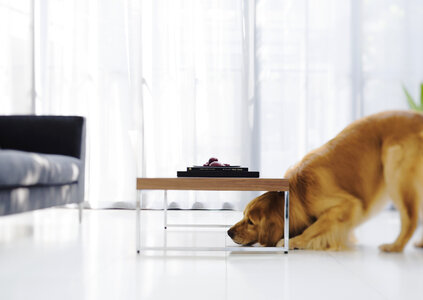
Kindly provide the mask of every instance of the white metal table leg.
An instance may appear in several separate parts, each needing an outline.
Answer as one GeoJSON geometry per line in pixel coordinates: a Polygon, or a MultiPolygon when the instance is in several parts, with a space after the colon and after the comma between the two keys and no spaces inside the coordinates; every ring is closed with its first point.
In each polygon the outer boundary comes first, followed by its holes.
{"type": "Polygon", "coordinates": [[[164,190],[164,229],[167,229],[167,208],[168,204],[167,199],[167,190],[164,190]]]}
{"type": "Polygon", "coordinates": [[[289,247],[289,191],[285,191],[284,194],[285,198],[284,196],[284,243],[285,253],[288,253],[289,247]]]}
{"type": "Polygon", "coordinates": [[[83,223],[82,222],[83,205],[83,202],[79,202],[81,203],[78,203],[79,219],[79,224],[83,223]]]}
{"type": "Polygon", "coordinates": [[[141,242],[140,223],[140,210],[142,193],[141,190],[139,190],[137,191],[136,208],[136,236],[137,248],[137,252],[139,255],[141,247],[141,242]]]}

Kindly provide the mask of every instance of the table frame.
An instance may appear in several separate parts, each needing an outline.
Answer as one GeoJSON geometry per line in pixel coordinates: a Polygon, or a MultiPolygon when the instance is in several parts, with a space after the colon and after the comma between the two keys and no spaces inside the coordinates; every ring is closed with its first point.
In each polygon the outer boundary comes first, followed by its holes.
{"type": "Polygon", "coordinates": [[[138,255],[142,251],[158,251],[162,250],[171,251],[224,251],[247,252],[281,252],[288,253],[289,247],[289,183],[287,179],[242,178],[213,178],[209,177],[203,178],[195,177],[197,178],[137,178],[136,185],[137,192],[136,207],[136,242],[138,255]],[[164,190],[164,212],[163,216],[164,231],[169,227],[229,227],[233,225],[211,224],[168,224],[167,219],[167,190],[194,190],[217,191],[271,191],[284,192],[284,247],[248,247],[242,246],[208,247],[155,247],[147,246],[141,247],[141,216],[142,190],[164,190]]]}

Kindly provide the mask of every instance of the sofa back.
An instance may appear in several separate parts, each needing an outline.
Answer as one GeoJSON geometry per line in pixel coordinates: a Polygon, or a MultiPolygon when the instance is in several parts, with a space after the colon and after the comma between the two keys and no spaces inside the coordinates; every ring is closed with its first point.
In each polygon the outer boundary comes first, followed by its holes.
{"type": "Polygon", "coordinates": [[[85,141],[84,118],[77,116],[45,116],[22,115],[18,116],[0,116],[0,148],[5,149],[13,149],[32,152],[36,152],[50,154],[60,154],[75,157],[81,159],[84,155],[85,141]]]}

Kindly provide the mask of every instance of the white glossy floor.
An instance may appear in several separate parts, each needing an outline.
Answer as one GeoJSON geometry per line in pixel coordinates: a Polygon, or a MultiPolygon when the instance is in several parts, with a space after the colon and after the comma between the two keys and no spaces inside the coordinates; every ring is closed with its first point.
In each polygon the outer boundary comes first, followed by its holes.
{"type": "MultiPolygon", "coordinates": [[[[0,218],[0,299],[214,299],[423,299],[423,250],[416,249],[410,244],[402,254],[380,254],[377,245],[394,239],[400,225],[396,213],[385,211],[358,229],[359,244],[353,251],[344,252],[292,251],[288,255],[280,254],[195,253],[157,252],[135,255],[135,212],[126,210],[89,210],[84,212],[83,223],[79,226],[76,210],[59,208],[0,218]]],[[[223,229],[209,230],[198,230],[168,229],[167,238],[168,245],[188,246],[195,245],[222,246],[230,242],[223,229]]],[[[169,211],[169,222],[232,223],[242,216],[240,212],[169,211]]],[[[161,211],[142,211],[143,243],[159,245],[164,241],[161,211]]]]}

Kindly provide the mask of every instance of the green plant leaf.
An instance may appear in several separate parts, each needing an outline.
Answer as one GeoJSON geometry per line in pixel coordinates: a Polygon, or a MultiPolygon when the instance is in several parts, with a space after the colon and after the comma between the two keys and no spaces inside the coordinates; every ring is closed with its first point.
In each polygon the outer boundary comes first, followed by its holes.
{"type": "Polygon", "coordinates": [[[420,109],[416,104],[411,96],[405,87],[406,86],[402,86],[403,88],[403,90],[406,96],[409,107],[414,110],[420,110],[420,109]]]}

